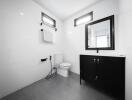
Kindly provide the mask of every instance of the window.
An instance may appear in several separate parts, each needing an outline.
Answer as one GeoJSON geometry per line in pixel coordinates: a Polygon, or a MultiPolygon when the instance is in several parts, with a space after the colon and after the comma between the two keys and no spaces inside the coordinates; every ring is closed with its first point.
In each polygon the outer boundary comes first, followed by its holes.
{"type": "Polygon", "coordinates": [[[84,15],[80,17],[75,19],[74,22],[74,26],[78,26],[78,25],[86,23],[92,20],[93,20],[93,12],[91,12],[89,13],[84,15]]]}
{"type": "Polygon", "coordinates": [[[41,15],[42,24],[43,22],[46,26],[47,25],[51,27],[56,27],[56,21],[52,18],[50,17],[46,14],[42,12],[41,15]]]}
{"type": "Polygon", "coordinates": [[[103,48],[107,47],[110,47],[108,43],[109,43],[108,40],[108,36],[106,35],[102,36],[98,36],[97,39],[97,44],[96,42],[98,48],[99,47],[105,47],[103,48]]]}

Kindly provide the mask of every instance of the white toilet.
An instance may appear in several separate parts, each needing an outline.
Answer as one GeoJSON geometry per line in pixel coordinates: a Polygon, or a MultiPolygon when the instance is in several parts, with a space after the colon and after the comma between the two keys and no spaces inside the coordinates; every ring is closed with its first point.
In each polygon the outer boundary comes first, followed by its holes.
{"type": "Polygon", "coordinates": [[[54,56],[54,60],[56,61],[54,61],[56,68],[57,66],[57,72],[60,76],[61,75],[65,77],[68,77],[69,75],[69,70],[71,66],[71,64],[67,62],[64,62],[63,57],[63,55],[61,54],[55,54],[54,56]]]}

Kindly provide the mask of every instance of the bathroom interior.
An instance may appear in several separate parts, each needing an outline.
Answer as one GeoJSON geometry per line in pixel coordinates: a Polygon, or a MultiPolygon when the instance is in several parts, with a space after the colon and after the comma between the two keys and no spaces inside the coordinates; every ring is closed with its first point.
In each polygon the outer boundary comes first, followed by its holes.
{"type": "Polygon", "coordinates": [[[131,94],[132,92],[132,45],[131,46],[132,40],[132,32],[131,28],[132,24],[132,1],[128,0],[0,0],[0,100],[131,100],[132,96],[131,94]]]}

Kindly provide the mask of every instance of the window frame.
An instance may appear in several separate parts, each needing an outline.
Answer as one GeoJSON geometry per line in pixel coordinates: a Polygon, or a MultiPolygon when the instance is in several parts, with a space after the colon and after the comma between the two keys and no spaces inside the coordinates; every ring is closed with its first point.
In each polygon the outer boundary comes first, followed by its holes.
{"type": "Polygon", "coordinates": [[[48,26],[54,28],[56,27],[56,20],[52,18],[48,15],[43,12],[41,12],[41,19],[42,23],[43,23],[48,26]],[[52,21],[53,21],[53,24],[55,25],[52,25],[48,23],[43,20],[43,17],[45,17],[52,21]]]}
{"type": "Polygon", "coordinates": [[[79,24],[79,25],[87,23],[93,20],[93,11],[92,11],[88,13],[79,17],[75,19],[74,20],[74,27],[79,26],[77,25],[76,24],[77,20],[78,20],[90,15],[91,16],[91,20],[90,21],[79,24]]]}

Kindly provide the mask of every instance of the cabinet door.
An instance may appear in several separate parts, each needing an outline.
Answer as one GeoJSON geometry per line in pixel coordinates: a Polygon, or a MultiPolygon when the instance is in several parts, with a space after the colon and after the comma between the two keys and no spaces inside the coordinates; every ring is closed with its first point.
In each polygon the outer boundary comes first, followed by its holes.
{"type": "Polygon", "coordinates": [[[96,72],[96,58],[93,56],[89,56],[81,55],[80,58],[80,72],[81,76],[83,79],[88,81],[89,82],[93,82],[95,80],[96,72]]]}
{"type": "Polygon", "coordinates": [[[102,83],[104,90],[114,96],[115,96],[119,97],[124,95],[124,82],[125,82],[124,78],[125,74],[124,75],[125,66],[124,68],[125,64],[124,65],[125,60],[124,62],[125,59],[120,57],[100,57],[100,59],[98,65],[98,69],[97,67],[98,71],[97,72],[100,78],[99,77],[100,83],[102,83]]]}
{"type": "Polygon", "coordinates": [[[100,56],[99,55],[96,59],[96,65],[97,63],[96,68],[96,77],[95,81],[96,79],[95,83],[96,85],[95,86],[99,89],[103,90],[104,92],[105,88],[106,74],[107,73],[105,68],[103,67],[106,66],[102,64],[104,64],[104,61],[102,57],[100,56]]]}
{"type": "Polygon", "coordinates": [[[98,86],[99,87],[105,91],[105,92],[110,91],[111,91],[110,88],[111,90],[112,83],[112,79],[114,75],[113,73],[112,73],[114,69],[112,68],[113,64],[111,62],[112,59],[108,57],[104,57],[100,56],[102,57],[97,58],[97,65],[98,63],[97,70],[97,74],[98,78],[97,82],[98,86]]]}

